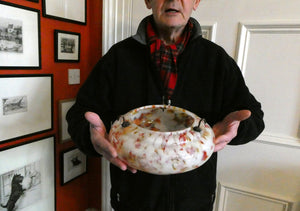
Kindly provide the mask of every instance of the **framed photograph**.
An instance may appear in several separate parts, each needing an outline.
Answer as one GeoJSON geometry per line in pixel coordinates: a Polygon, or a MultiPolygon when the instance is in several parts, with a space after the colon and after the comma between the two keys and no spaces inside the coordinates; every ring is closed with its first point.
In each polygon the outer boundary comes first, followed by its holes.
{"type": "Polygon", "coordinates": [[[61,153],[61,185],[63,185],[71,181],[87,172],[87,156],[81,152],[78,148],[71,148],[61,153]]]}
{"type": "Polygon", "coordinates": [[[87,0],[75,0],[77,1],[71,0],[43,0],[42,2],[43,12],[43,16],[49,18],[80,24],[81,24],[85,25],[86,23],[87,0]]]}
{"type": "Polygon", "coordinates": [[[54,45],[55,51],[55,61],[58,62],[79,62],[80,60],[80,33],[71,32],[59,30],[55,30],[54,33],[54,37],[55,47],[54,45]]]}
{"type": "Polygon", "coordinates": [[[53,211],[56,209],[55,202],[55,158],[54,137],[51,136],[25,143],[5,149],[0,149],[0,204],[7,209],[1,208],[1,210],[34,210],[53,211]]]}
{"type": "Polygon", "coordinates": [[[40,31],[40,14],[39,10],[18,5],[6,2],[0,1],[0,65],[0,69],[41,69],[41,54],[40,31]]]}
{"type": "Polygon", "coordinates": [[[68,124],[66,120],[66,115],[68,111],[72,106],[75,102],[75,98],[70,99],[61,100],[57,103],[59,103],[59,133],[60,143],[64,143],[71,140],[71,138],[69,134],[67,128],[68,130],[68,124]]]}
{"type": "Polygon", "coordinates": [[[31,135],[45,132],[51,130],[53,127],[53,117],[52,113],[53,101],[53,75],[49,74],[32,75],[28,74],[29,75],[0,75],[0,143],[10,141],[31,135]]]}

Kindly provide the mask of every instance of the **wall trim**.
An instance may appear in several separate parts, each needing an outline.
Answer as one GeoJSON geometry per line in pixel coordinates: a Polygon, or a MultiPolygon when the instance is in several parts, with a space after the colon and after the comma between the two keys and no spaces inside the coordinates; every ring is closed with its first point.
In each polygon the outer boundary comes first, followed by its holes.
{"type": "Polygon", "coordinates": [[[268,203],[280,204],[282,207],[282,211],[290,211],[292,207],[293,203],[289,200],[284,199],[280,197],[263,194],[256,192],[248,190],[246,190],[243,188],[235,187],[228,185],[220,183],[218,183],[217,193],[217,197],[216,201],[215,210],[222,211],[227,211],[226,207],[226,203],[231,194],[236,194],[240,195],[244,197],[254,198],[265,202],[268,203]]]}
{"type": "Polygon", "coordinates": [[[242,71],[243,75],[245,73],[245,69],[246,67],[248,50],[250,42],[250,38],[252,34],[276,34],[280,33],[293,34],[300,34],[300,24],[290,23],[241,23],[243,22],[239,23],[238,43],[236,53],[236,59],[237,63],[242,71]]]}
{"type": "Polygon", "coordinates": [[[103,35],[102,42],[102,50],[103,56],[107,52],[112,45],[125,38],[131,35],[132,25],[132,18],[133,0],[103,0],[103,28],[102,37],[103,35]]]}
{"type": "MultiPolygon", "coordinates": [[[[103,14],[102,19],[103,17],[102,48],[102,54],[104,55],[109,49],[112,45],[128,37],[132,34],[132,18],[133,0],[103,0],[103,14]]],[[[101,210],[109,211],[113,210],[110,203],[110,188],[111,188],[109,168],[110,164],[104,157],[101,162],[101,170],[102,174],[101,197],[102,202],[101,205],[101,210]]]]}

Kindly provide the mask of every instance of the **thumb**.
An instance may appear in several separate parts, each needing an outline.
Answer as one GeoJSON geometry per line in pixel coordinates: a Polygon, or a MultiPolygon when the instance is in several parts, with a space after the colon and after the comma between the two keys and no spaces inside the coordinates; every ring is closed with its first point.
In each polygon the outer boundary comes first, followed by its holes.
{"type": "Polygon", "coordinates": [[[231,122],[236,121],[243,121],[247,119],[251,116],[251,111],[249,110],[238,110],[240,111],[236,111],[231,113],[226,117],[227,121],[231,122]]]}
{"type": "Polygon", "coordinates": [[[86,120],[90,123],[91,127],[99,131],[100,132],[104,132],[105,134],[106,130],[105,126],[104,124],[100,118],[99,115],[93,112],[86,112],[85,115],[86,120]]]}

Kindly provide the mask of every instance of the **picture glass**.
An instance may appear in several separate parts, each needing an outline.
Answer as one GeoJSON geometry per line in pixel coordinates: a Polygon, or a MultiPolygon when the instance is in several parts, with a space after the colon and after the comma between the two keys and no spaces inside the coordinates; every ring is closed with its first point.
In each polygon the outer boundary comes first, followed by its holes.
{"type": "Polygon", "coordinates": [[[40,54],[39,31],[39,12],[11,6],[0,3],[0,62],[0,68],[4,69],[5,68],[21,67],[28,68],[40,68],[40,54]]]}
{"type": "Polygon", "coordinates": [[[63,179],[63,184],[68,182],[81,175],[85,173],[86,171],[86,164],[87,162],[86,155],[82,153],[79,149],[78,150],[77,148],[64,153],[63,154],[63,164],[62,162],[63,168],[63,176],[62,181],[63,179]]]}
{"type": "Polygon", "coordinates": [[[2,206],[0,210],[29,210],[36,210],[51,211],[55,210],[55,189],[54,166],[54,137],[50,137],[27,144],[8,149],[0,152],[0,202],[2,206]],[[6,209],[2,208],[6,206],[6,209]]]}
{"type": "Polygon", "coordinates": [[[14,77],[6,77],[2,75],[0,78],[0,142],[19,137],[52,129],[52,77],[49,75],[42,76],[14,77]]]}

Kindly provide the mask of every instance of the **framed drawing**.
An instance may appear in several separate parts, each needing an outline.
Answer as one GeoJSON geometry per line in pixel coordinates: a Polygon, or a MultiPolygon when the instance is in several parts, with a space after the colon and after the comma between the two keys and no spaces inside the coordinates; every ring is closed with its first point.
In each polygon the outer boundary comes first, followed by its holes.
{"type": "Polygon", "coordinates": [[[31,135],[48,131],[53,128],[53,117],[52,113],[53,101],[52,94],[53,96],[53,76],[49,74],[47,75],[29,75],[0,75],[0,143],[31,135]]]}
{"type": "Polygon", "coordinates": [[[0,69],[41,69],[41,54],[40,31],[40,14],[39,10],[18,5],[6,2],[0,1],[0,69]]]}
{"type": "Polygon", "coordinates": [[[69,134],[67,129],[68,125],[67,121],[66,120],[66,116],[67,112],[75,102],[75,98],[71,98],[73,99],[69,99],[61,100],[57,103],[59,103],[59,135],[60,143],[63,143],[71,140],[71,138],[69,134]]]}
{"type": "Polygon", "coordinates": [[[87,172],[87,156],[81,152],[78,148],[71,148],[61,153],[61,185],[63,185],[71,181],[87,172]]]}
{"type": "Polygon", "coordinates": [[[55,30],[54,33],[54,37],[55,47],[54,45],[55,51],[55,61],[58,62],[79,62],[80,60],[80,33],[71,32],[59,30],[55,30]]]}
{"type": "Polygon", "coordinates": [[[36,210],[55,211],[55,160],[54,137],[52,136],[18,145],[10,148],[0,149],[0,204],[4,206],[7,205],[7,210],[36,210]]]}
{"type": "Polygon", "coordinates": [[[86,16],[87,6],[87,0],[75,0],[77,1],[71,0],[43,0],[42,2],[43,12],[43,16],[49,18],[55,19],[63,21],[71,22],[84,25],[86,24],[86,20],[87,14],[86,16]]]}

